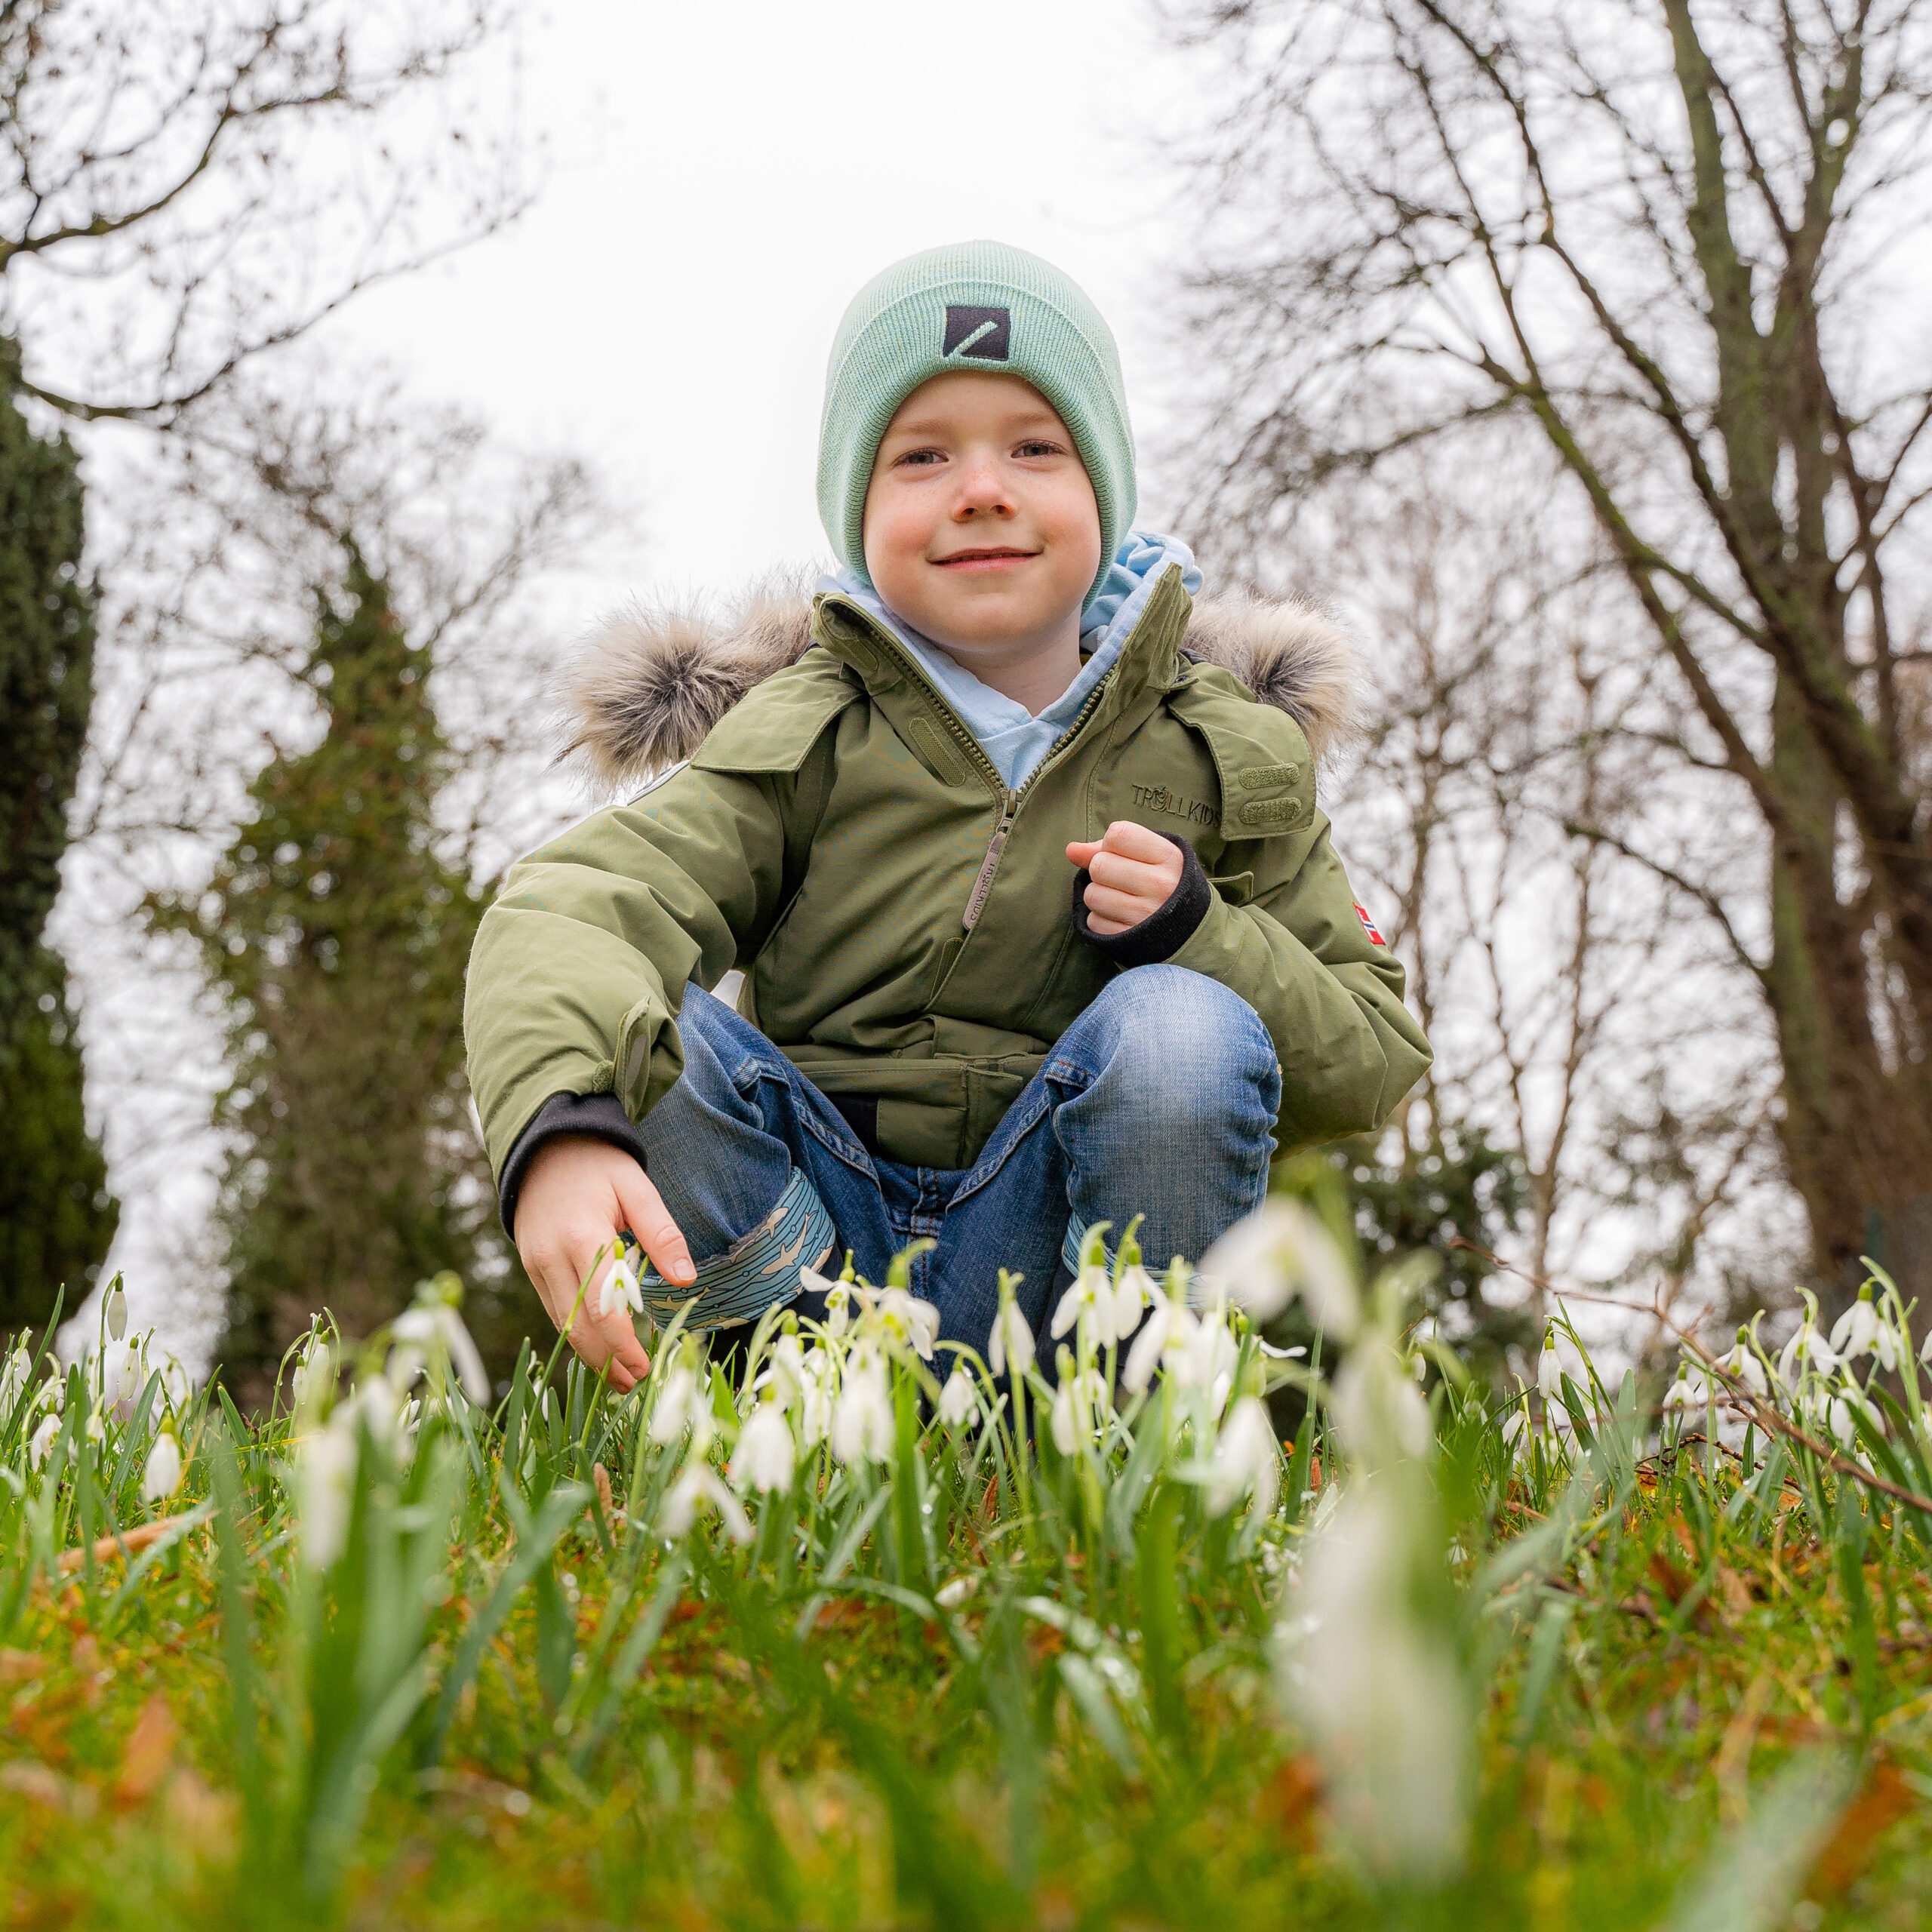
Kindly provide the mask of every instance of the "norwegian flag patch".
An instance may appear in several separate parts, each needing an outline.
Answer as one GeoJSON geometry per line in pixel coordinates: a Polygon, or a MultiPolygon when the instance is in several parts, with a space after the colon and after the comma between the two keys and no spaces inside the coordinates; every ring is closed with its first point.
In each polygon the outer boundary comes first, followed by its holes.
{"type": "Polygon", "coordinates": [[[1373,944],[1380,946],[1386,946],[1386,942],[1367,911],[1361,904],[1356,903],[1355,907],[1364,930],[1373,944]]]}

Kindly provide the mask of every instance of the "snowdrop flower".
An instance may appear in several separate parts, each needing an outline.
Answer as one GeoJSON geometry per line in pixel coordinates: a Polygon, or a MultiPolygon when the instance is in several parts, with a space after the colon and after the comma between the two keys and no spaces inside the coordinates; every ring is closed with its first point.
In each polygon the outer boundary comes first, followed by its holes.
{"type": "Polygon", "coordinates": [[[10,1415],[26,1387],[32,1364],[32,1355],[24,1346],[16,1346],[0,1367],[0,1419],[10,1415]]]}
{"type": "Polygon", "coordinates": [[[290,1379],[291,1400],[296,1414],[319,1408],[327,1393],[334,1389],[335,1380],[335,1363],[333,1352],[318,1332],[312,1331],[297,1354],[290,1379]]]}
{"type": "Polygon", "coordinates": [[[1816,1327],[1808,1309],[1805,1319],[1786,1344],[1778,1361],[1778,1380],[1787,1387],[1793,1386],[1800,1369],[1829,1376],[1838,1365],[1838,1357],[1816,1327]]]}
{"type": "Polygon", "coordinates": [[[1136,1333],[1122,1374],[1122,1383],[1131,1393],[1143,1393],[1149,1386],[1156,1371],[1184,1355],[1189,1339],[1198,1324],[1189,1309],[1170,1299],[1157,1287],[1152,1290],[1152,1309],[1136,1333]]]}
{"type": "Polygon", "coordinates": [[[884,1358],[868,1349],[848,1362],[831,1420],[830,1441],[833,1454],[848,1465],[866,1460],[884,1463],[893,1454],[895,1420],[884,1358]]]}
{"type": "Polygon", "coordinates": [[[801,1435],[805,1446],[811,1448],[825,1440],[829,1434],[838,1368],[831,1353],[822,1346],[815,1346],[803,1355],[800,1362],[799,1401],[801,1435]]]}
{"type": "Polygon", "coordinates": [[[1830,1432],[1842,1448],[1850,1448],[1857,1441],[1857,1428],[1851,1406],[1843,1396],[1833,1398],[1829,1405],[1828,1416],[1830,1432]]]}
{"type": "Polygon", "coordinates": [[[101,1407],[125,1412],[121,1419],[126,1420],[145,1380],[139,1342],[109,1340],[101,1349],[95,1359],[94,1378],[101,1407]]]}
{"type": "Polygon", "coordinates": [[[1057,1340],[1084,1318],[1096,1346],[1104,1347],[1115,1341],[1113,1290],[1106,1269],[1097,1264],[1082,1267],[1058,1303],[1051,1321],[1050,1334],[1057,1340]]]}
{"type": "Polygon", "coordinates": [[[1678,1375],[1665,1395],[1662,1406],[1666,1411],[1675,1409],[1700,1409],[1707,1407],[1713,1398],[1709,1380],[1701,1370],[1687,1364],[1681,1366],[1678,1375]]]}
{"type": "Polygon", "coordinates": [[[1211,1515],[1224,1515],[1246,1490],[1253,1487],[1257,1515],[1264,1517],[1273,1512],[1279,1489],[1280,1451],[1265,1404],[1256,1396],[1247,1395],[1235,1403],[1214,1448],[1205,1495],[1211,1515]]]}
{"type": "Polygon", "coordinates": [[[1833,1327],[1829,1337],[1829,1346],[1841,1362],[1849,1362],[1866,1353],[1875,1354],[1886,1371],[1894,1371],[1898,1364],[1895,1337],[1869,1297],[1869,1289],[1850,1306],[1833,1327]]]}
{"type": "Polygon", "coordinates": [[[971,1597],[977,1589],[978,1577],[969,1575],[953,1578],[935,1592],[934,1600],[939,1607],[949,1611],[956,1608],[971,1597]]]}
{"type": "Polygon", "coordinates": [[[1238,1348],[1226,1324],[1225,1309],[1218,1302],[1214,1307],[1194,1320],[1186,1332],[1184,1346],[1171,1353],[1166,1365],[1168,1375],[1180,1389],[1204,1393],[1211,1417],[1219,1420],[1231,1390],[1233,1371],[1238,1358],[1238,1348]]]}
{"type": "Polygon", "coordinates": [[[1352,1351],[1344,1359],[1331,1389],[1331,1408],[1343,1441],[1352,1454],[1374,1467],[1401,1457],[1420,1460],[1427,1455],[1432,1438],[1429,1406],[1420,1389],[1405,1372],[1400,1357],[1387,1343],[1371,1342],[1352,1351]]]}
{"type": "Polygon", "coordinates": [[[824,1325],[828,1334],[835,1337],[844,1334],[851,1321],[851,1296],[848,1283],[825,1276],[807,1266],[799,1270],[802,1288],[824,1297],[827,1307],[824,1325]]]}
{"type": "Polygon", "coordinates": [[[1326,1767],[1336,1823],[1371,1865],[1430,1880],[1452,1871],[1461,1855],[1471,1782],[1466,1747],[1469,1703],[1450,1633],[1417,1614],[1416,1581],[1438,1561],[1428,1548],[1417,1490],[1398,1480],[1340,1484],[1339,1506],[1309,1540],[1295,1598],[1299,1620],[1281,1630],[1282,1688],[1315,1740],[1326,1767]]]}
{"type": "Polygon", "coordinates": [[[882,1325],[897,1341],[909,1344],[922,1360],[931,1361],[940,1326],[940,1313],[936,1306],[903,1289],[888,1288],[879,1293],[876,1300],[876,1312],[882,1325]]]}
{"type": "Polygon", "coordinates": [[[1539,1392],[1546,1402],[1562,1401],[1561,1384],[1564,1370],[1555,1346],[1555,1333],[1553,1325],[1546,1327],[1544,1346],[1539,1359],[1537,1379],[1539,1392]]]}
{"type": "Polygon", "coordinates": [[[608,1317],[616,1306],[627,1308],[633,1315],[645,1312],[645,1305],[641,1284],[628,1251],[620,1247],[600,1287],[598,1303],[599,1318],[608,1317]]]}
{"type": "Polygon", "coordinates": [[[346,1544],[358,1459],[357,1442],[346,1408],[326,1427],[304,1438],[298,1451],[297,1468],[301,1551],[312,1567],[326,1570],[338,1559],[346,1544]]]}
{"type": "Polygon", "coordinates": [[[396,1318],[390,1330],[401,1360],[398,1378],[405,1384],[412,1379],[426,1350],[445,1354],[467,1398],[478,1408],[488,1405],[491,1387],[481,1354],[454,1306],[445,1302],[418,1302],[396,1318]]]}
{"type": "Polygon", "coordinates": [[[1346,1343],[1360,1328],[1360,1301],[1349,1266],[1329,1235],[1314,1215],[1297,1201],[1272,1199],[1221,1236],[1201,1258],[1199,1275],[1204,1289],[1222,1288],[1230,1301],[1245,1309],[1257,1324],[1279,1314],[1299,1291],[1312,1318],[1332,1340],[1346,1343]]]}
{"type": "Polygon", "coordinates": [[[1035,1361],[1035,1343],[1032,1332],[1016,1301],[1010,1294],[1003,1299],[995,1321],[989,1340],[988,1360],[992,1373],[996,1377],[1009,1373],[1019,1377],[1032,1367],[1035,1361]]]}
{"type": "Polygon", "coordinates": [[[1718,1359],[1718,1366],[1743,1383],[1759,1399],[1768,1399],[1770,1384],[1763,1364],[1749,1344],[1746,1331],[1740,1328],[1735,1346],[1726,1355],[1718,1359]]]}
{"type": "Polygon", "coordinates": [[[775,1401],[761,1401],[745,1423],[730,1459],[731,1483],[741,1494],[752,1489],[761,1494],[789,1488],[795,1469],[796,1453],[791,1429],[783,1408],[775,1401]]]}
{"type": "Polygon", "coordinates": [[[125,1336],[128,1319],[127,1300],[118,1275],[109,1288],[105,1303],[105,1322],[107,1334],[116,1343],[122,1341],[125,1336]]]}
{"type": "Polygon", "coordinates": [[[758,1377],[755,1386],[761,1391],[769,1388],[780,1408],[787,1413],[800,1401],[804,1378],[804,1343],[797,1332],[786,1331],[777,1336],[767,1355],[767,1364],[758,1377]]]}
{"type": "Polygon", "coordinates": [[[1932,1332],[1928,1332],[1925,1342],[1921,1346],[1918,1359],[1922,1364],[1932,1367],[1932,1332]]]}
{"type": "Polygon", "coordinates": [[[1135,1334],[1141,1322],[1144,1310],[1160,1292],[1150,1275],[1137,1261],[1124,1268],[1114,1290],[1113,1327],[1116,1340],[1124,1341],[1135,1334]]]}
{"type": "Polygon", "coordinates": [[[105,1439],[105,1428],[102,1411],[96,1408],[90,1411],[83,1430],[86,1441],[97,1445],[103,1444],[105,1439]]]}
{"type": "Polygon", "coordinates": [[[149,1360],[149,1370],[161,1377],[161,1394],[169,1408],[177,1411],[185,1405],[192,1391],[192,1382],[185,1364],[169,1349],[157,1345],[151,1347],[149,1360]]]}
{"type": "Polygon", "coordinates": [[[171,1432],[164,1432],[156,1437],[143,1469],[141,1495],[144,1503],[151,1504],[171,1497],[180,1485],[183,1472],[183,1459],[178,1441],[171,1432]]]}
{"type": "Polygon", "coordinates": [[[963,1367],[955,1367],[943,1388],[937,1406],[938,1420],[948,1427],[955,1428],[968,1421],[977,1413],[977,1396],[971,1377],[963,1367]]]}
{"type": "Polygon", "coordinates": [[[667,1537],[680,1538],[689,1534],[700,1512],[706,1508],[715,1509],[731,1540],[743,1546],[752,1540],[752,1527],[739,1500],[706,1462],[694,1460],[686,1465],[667,1492],[660,1512],[659,1527],[667,1537]]]}
{"type": "Polygon", "coordinates": [[[31,1466],[36,1470],[44,1465],[61,1428],[61,1417],[57,1411],[47,1414],[36,1427],[28,1444],[28,1454],[31,1466]]]}
{"type": "Polygon", "coordinates": [[[648,1432],[651,1442],[666,1447],[682,1435],[687,1426],[703,1430],[707,1444],[710,1432],[703,1420],[709,1417],[710,1410],[688,1355],[681,1357],[664,1378],[652,1410],[648,1432]]]}
{"type": "Polygon", "coordinates": [[[1051,1429],[1054,1444],[1063,1455],[1071,1457],[1091,1444],[1097,1429],[1097,1419],[1105,1415],[1107,1405],[1106,1383],[1097,1371],[1091,1368],[1075,1373],[1073,1355],[1063,1346],[1058,1354],[1059,1380],[1051,1414],[1051,1429]]]}

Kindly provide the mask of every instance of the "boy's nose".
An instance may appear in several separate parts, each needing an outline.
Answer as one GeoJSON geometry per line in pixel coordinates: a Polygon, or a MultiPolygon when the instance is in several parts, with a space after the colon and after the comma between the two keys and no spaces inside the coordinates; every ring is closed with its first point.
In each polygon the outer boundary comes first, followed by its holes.
{"type": "Polygon", "coordinates": [[[1001,466],[989,456],[967,458],[958,470],[955,515],[959,516],[988,513],[1011,514],[1013,507],[1001,466]]]}

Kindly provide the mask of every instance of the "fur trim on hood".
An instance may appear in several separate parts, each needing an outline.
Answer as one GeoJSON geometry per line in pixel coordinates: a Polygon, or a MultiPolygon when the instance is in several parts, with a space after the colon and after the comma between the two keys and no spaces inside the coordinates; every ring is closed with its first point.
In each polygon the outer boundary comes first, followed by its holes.
{"type": "MultiPolygon", "coordinates": [[[[716,722],[757,683],[798,660],[810,646],[811,592],[800,580],[764,580],[722,613],[697,604],[654,607],[635,603],[612,614],[592,630],[566,682],[567,755],[582,751],[596,780],[617,792],[691,755],[716,722]]],[[[1335,749],[1353,730],[1359,673],[1355,647],[1341,629],[1309,602],[1229,595],[1196,600],[1183,648],[1229,671],[1264,703],[1284,711],[1302,727],[1318,760],[1335,749]]]]}

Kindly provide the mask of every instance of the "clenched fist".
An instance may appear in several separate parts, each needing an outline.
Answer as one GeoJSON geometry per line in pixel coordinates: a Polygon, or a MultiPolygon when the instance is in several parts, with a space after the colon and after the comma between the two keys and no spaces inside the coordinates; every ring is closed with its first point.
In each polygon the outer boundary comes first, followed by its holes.
{"type": "Polygon", "coordinates": [[[1132,821],[1111,823],[1101,841],[1069,842],[1066,849],[1069,860],[1091,875],[1084,894],[1091,930],[1103,937],[1110,937],[1141,923],[1159,909],[1180,884],[1184,860],[1180,848],[1159,834],[1132,821]]]}

